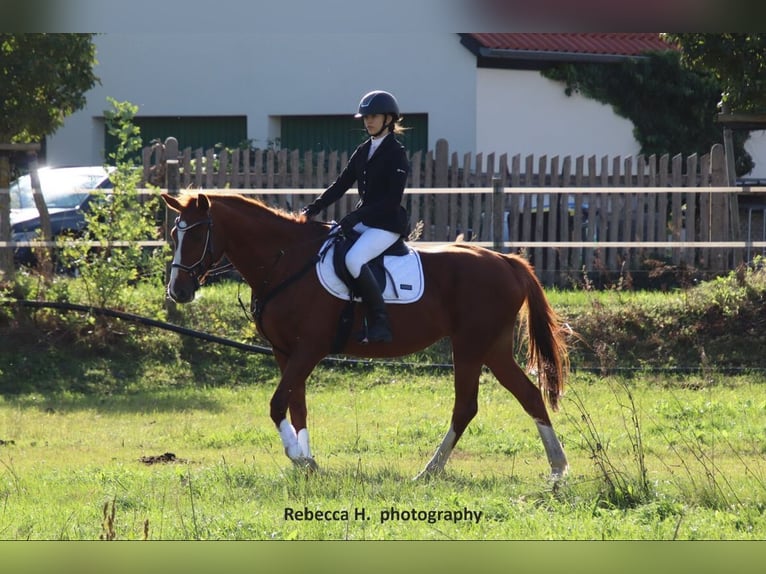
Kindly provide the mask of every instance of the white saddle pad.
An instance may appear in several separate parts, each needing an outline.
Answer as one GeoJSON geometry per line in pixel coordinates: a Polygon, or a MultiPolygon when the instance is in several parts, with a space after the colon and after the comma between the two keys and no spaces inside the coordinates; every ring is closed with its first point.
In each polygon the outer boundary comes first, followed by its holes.
{"type": "MultiPolygon", "coordinates": [[[[384,264],[386,271],[386,285],[383,293],[383,297],[386,303],[404,304],[418,301],[424,292],[424,277],[419,253],[408,246],[408,254],[401,256],[384,256],[384,264]]],[[[349,296],[349,291],[347,287],[338,277],[334,270],[333,263],[334,245],[328,248],[328,243],[333,240],[332,235],[320,249],[320,254],[324,253],[317,264],[316,269],[319,280],[322,285],[329,293],[338,298],[348,300],[349,296]]],[[[357,296],[356,301],[361,300],[357,296]]]]}

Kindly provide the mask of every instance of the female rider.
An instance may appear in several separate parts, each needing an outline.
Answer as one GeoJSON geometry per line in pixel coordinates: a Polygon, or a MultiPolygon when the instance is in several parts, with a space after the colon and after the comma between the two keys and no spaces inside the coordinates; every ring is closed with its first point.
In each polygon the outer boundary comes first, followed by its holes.
{"type": "Polygon", "coordinates": [[[362,298],[368,309],[368,333],[359,337],[360,342],[391,342],[392,336],[388,316],[380,288],[367,263],[408,233],[408,215],[401,204],[409,170],[409,165],[405,148],[394,136],[403,132],[398,104],[392,93],[378,90],[364,94],[354,117],[362,119],[369,138],[355,150],[341,174],[324,192],[301,211],[309,219],[336,201],[357,181],[360,199],[355,208],[340,221],[343,231],[352,230],[362,234],[346,255],[345,264],[353,279],[353,289],[362,298]]]}

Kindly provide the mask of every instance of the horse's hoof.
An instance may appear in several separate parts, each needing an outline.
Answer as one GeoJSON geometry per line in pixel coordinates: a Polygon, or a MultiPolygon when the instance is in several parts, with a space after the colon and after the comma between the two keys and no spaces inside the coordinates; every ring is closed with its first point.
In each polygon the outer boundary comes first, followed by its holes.
{"type": "Polygon", "coordinates": [[[427,466],[425,469],[415,476],[412,480],[415,481],[424,481],[432,479],[439,475],[443,474],[443,469],[429,469],[427,466]]]}
{"type": "Polygon", "coordinates": [[[549,482],[551,483],[553,492],[557,493],[561,487],[565,485],[568,472],[567,467],[562,470],[554,470],[549,477],[549,482]]]}
{"type": "Polygon", "coordinates": [[[567,477],[568,473],[568,466],[564,466],[563,468],[556,468],[552,469],[550,477],[551,481],[558,482],[563,481],[567,477]]]}
{"type": "Polygon", "coordinates": [[[313,457],[306,457],[302,456],[291,460],[296,467],[303,469],[309,472],[314,472],[319,470],[319,468],[313,457]]]}

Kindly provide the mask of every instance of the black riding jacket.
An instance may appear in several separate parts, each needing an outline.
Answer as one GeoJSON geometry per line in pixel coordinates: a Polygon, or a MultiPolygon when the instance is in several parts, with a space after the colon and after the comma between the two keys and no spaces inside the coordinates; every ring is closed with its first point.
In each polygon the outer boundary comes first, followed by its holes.
{"type": "Polygon", "coordinates": [[[407,212],[401,204],[409,172],[409,164],[404,146],[390,133],[383,140],[371,158],[367,159],[371,143],[371,138],[356,148],[339,177],[309,206],[319,210],[324,209],[339,199],[357,182],[360,199],[354,211],[355,218],[369,226],[394,232],[403,236],[407,235],[409,226],[407,212]]]}

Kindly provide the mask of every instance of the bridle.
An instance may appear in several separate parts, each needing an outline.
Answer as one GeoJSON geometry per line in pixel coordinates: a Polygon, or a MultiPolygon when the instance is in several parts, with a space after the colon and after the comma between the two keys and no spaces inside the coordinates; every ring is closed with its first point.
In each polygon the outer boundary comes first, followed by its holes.
{"type": "MultiPolygon", "coordinates": [[[[283,258],[285,251],[280,248],[273,262],[268,268],[264,267],[267,271],[265,277],[257,291],[254,289],[251,309],[252,317],[256,322],[260,331],[268,339],[263,328],[262,317],[266,304],[304,276],[314,267],[319,259],[319,253],[311,258],[296,272],[290,275],[272,288],[270,282],[271,275],[283,258]]],[[[204,277],[217,275],[225,272],[235,267],[232,263],[206,268],[206,261],[214,259],[214,253],[212,233],[213,221],[211,216],[188,225],[177,216],[174,223],[177,231],[185,233],[199,226],[207,225],[206,234],[202,253],[196,262],[190,265],[175,262],[171,263],[171,269],[178,269],[188,274],[194,282],[195,291],[199,288],[204,277]]],[[[325,240],[324,235],[308,241],[325,240]]],[[[247,310],[239,298],[240,305],[247,315],[247,310]]],[[[177,250],[180,245],[180,238],[175,245],[177,250]]],[[[278,351],[283,352],[280,348],[274,347],[278,351]]]]}
{"type": "MultiPolygon", "coordinates": [[[[210,217],[196,222],[188,226],[179,216],[175,220],[175,227],[180,231],[185,233],[192,229],[203,225],[207,225],[204,248],[200,257],[193,265],[188,265],[173,262],[170,268],[176,268],[185,272],[191,277],[195,285],[195,290],[200,287],[202,278],[212,272],[216,274],[223,272],[234,266],[229,264],[213,268],[205,269],[205,261],[209,256],[212,260],[213,255],[212,234],[213,221],[210,217]]],[[[180,248],[180,241],[177,247],[180,248]]]]}

